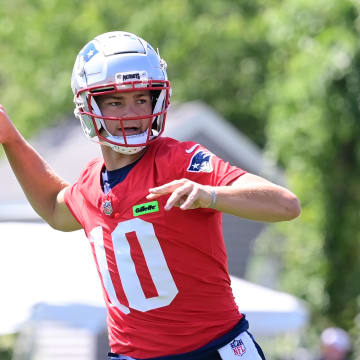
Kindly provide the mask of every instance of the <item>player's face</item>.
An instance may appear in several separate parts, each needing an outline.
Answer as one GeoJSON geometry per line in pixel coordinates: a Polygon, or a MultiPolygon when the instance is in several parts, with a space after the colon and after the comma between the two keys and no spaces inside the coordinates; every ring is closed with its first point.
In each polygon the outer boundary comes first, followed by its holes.
{"type": "MultiPolygon", "coordinates": [[[[152,115],[152,104],[150,91],[137,91],[121,93],[116,93],[98,96],[96,100],[103,116],[108,117],[132,117],[148,115],[152,115]]],[[[149,128],[149,117],[148,119],[128,120],[121,121],[117,120],[105,120],[106,127],[111,134],[117,136],[122,136],[122,122],[124,129],[125,135],[133,135],[142,133],[149,128]]]]}

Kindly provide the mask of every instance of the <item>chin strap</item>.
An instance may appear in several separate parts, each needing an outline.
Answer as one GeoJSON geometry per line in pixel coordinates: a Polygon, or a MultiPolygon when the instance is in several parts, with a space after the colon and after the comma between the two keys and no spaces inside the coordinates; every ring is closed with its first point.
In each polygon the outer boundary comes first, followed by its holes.
{"type": "MultiPolygon", "coordinates": [[[[139,134],[131,135],[127,135],[126,138],[126,142],[131,145],[140,144],[146,143],[148,134],[148,130],[144,132],[139,134]]],[[[111,135],[106,128],[105,126],[104,128],[107,134],[106,137],[108,140],[121,144],[125,144],[125,141],[123,136],[119,136],[111,135]]],[[[150,135],[150,139],[154,138],[150,135]]]]}

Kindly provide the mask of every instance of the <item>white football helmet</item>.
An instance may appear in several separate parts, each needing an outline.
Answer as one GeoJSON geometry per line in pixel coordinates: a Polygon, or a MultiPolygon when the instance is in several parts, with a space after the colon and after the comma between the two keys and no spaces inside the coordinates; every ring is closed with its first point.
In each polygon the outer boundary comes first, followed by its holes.
{"type": "Polygon", "coordinates": [[[138,152],[160,136],[164,129],[166,116],[170,103],[171,90],[166,71],[166,64],[148,43],[136,35],[127,32],[115,31],[99,35],[83,47],[76,59],[72,73],[71,86],[74,94],[75,110],[75,116],[80,120],[85,135],[92,140],[111,147],[115,151],[125,154],[133,154],[138,152]],[[95,99],[97,95],[135,91],[150,90],[152,98],[152,114],[146,116],[126,117],[103,117],[95,99]],[[143,134],[126,135],[123,124],[124,120],[138,120],[141,119],[149,119],[148,129],[143,134]],[[113,136],[106,128],[104,120],[120,121],[123,136],[113,136]]]}

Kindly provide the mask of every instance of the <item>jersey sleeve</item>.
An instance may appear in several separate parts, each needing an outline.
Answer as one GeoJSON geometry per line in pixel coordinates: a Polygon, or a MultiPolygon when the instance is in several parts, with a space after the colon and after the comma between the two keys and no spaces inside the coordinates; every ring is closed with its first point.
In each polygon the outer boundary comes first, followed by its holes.
{"type": "Polygon", "coordinates": [[[70,211],[80,225],[81,224],[84,228],[84,220],[83,218],[81,209],[84,209],[85,205],[85,200],[83,196],[82,195],[81,191],[79,191],[79,185],[77,182],[70,187],[66,189],[64,198],[66,204],[70,211]]]}
{"type": "Polygon", "coordinates": [[[187,178],[191,180],[205,185],[218,186],[224,186],[228,185],[235,180],[246,173],[246,171],[236,166],[232,165],[228,162],[222,159],[201,145],[189,142],[190,143],[182,143],[181,158],[176,161],[177,164],[182,163],[181,169],[182,173],[182,177],[187,178]]]}
{"type": "Polygon", "coordinates": [[[92,180],[91,173],[99,167],[100,159],[95,159],[90,162],[84,170],[77,181],[65,191],[65,197],[64,195],[65,202],[71,212],[75,218],[82,226],[86,230],[86,218],[88,215],[88,206],[87,201],[88,193],[91,192],[92,187],[91,180],[92,180]]]}

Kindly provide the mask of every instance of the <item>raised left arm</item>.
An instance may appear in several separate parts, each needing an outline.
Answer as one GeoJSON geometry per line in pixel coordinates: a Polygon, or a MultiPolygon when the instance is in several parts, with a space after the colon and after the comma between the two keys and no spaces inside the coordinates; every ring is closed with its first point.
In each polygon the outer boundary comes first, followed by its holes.
{"type": "Polygon", "coordinates": [[[169,210],[174,206],[178,206],[183,210],[199,208],[206,208],[211,207],[219,211],[248,219],[267,222],[286,221],[291,220],[299,216],[301,210],[298,198],[291,192],[285,188],[275,184],[259,176],[247,173],[240,177],[228,186],[213,187],[196,183],[187,179],[175,180],[167,184],[149,190],[148,200],[155,199],[160,196],[167,194],[171,194],[165,206],[165,210],[169,210]],[[213,204],[213,202],[216,196],[216,200],[213,204]]]}

